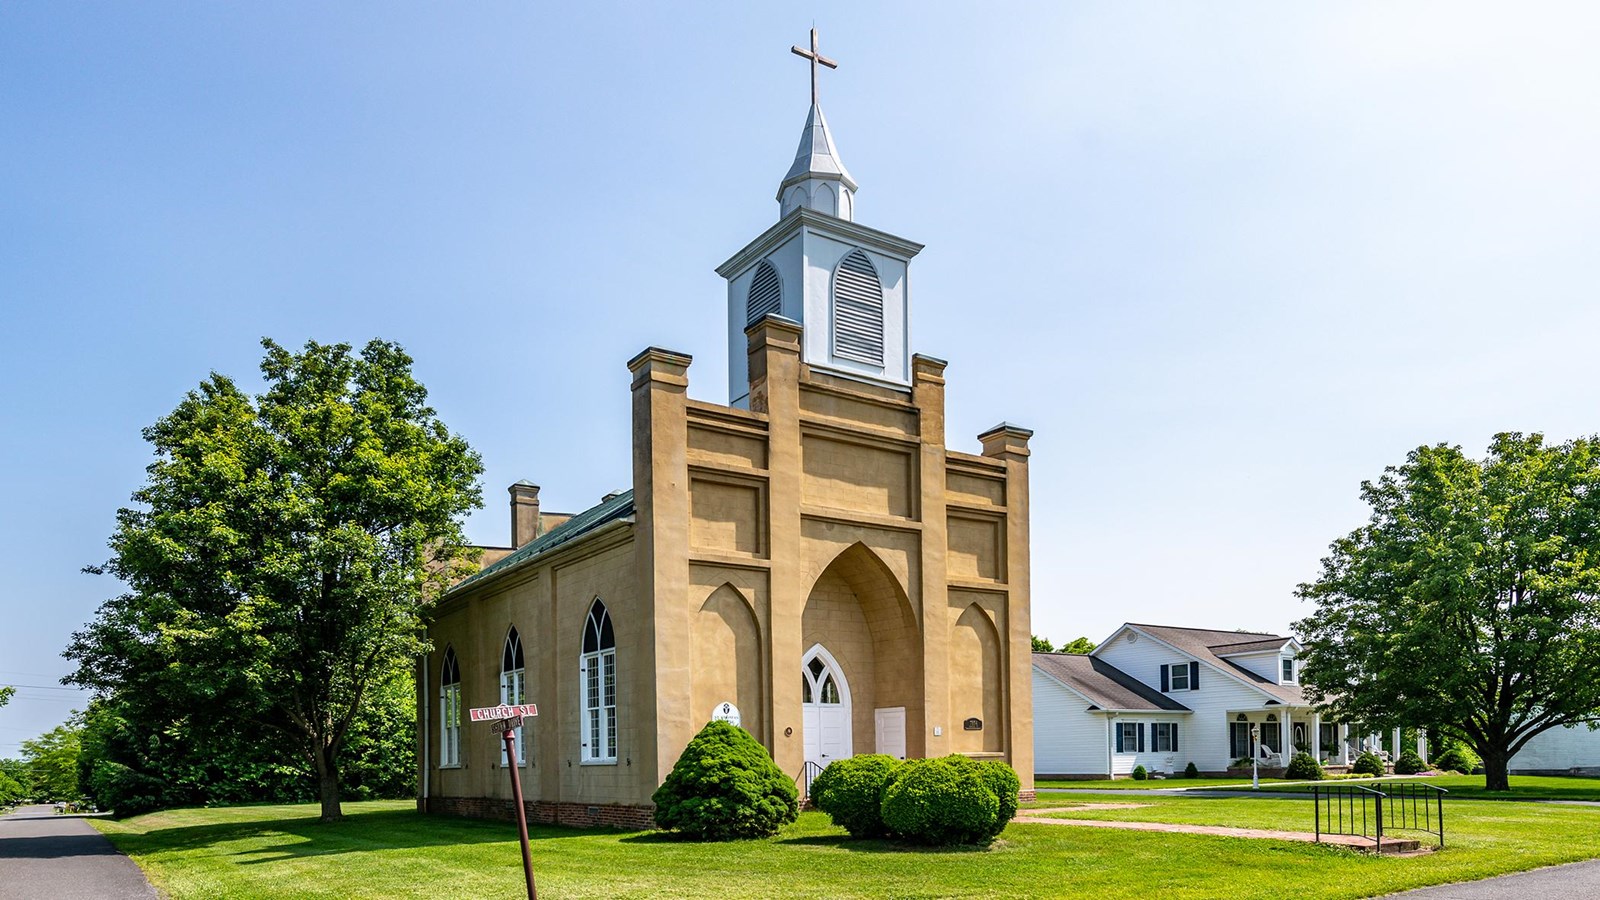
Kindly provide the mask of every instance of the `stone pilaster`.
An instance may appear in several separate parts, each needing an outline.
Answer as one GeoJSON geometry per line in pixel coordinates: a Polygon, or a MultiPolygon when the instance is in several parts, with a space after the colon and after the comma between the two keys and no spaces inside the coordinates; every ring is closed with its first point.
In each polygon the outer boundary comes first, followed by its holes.
{"type": "Polygon", "coordinates": [[[923,710],[907,709],[907,757],[942,756],[950,752],[953,723],[950,710],[950,621],[948,591],[948,521],[946,509],[945,373],[946,361],[917,353],[912,362],[913,383],[912,404],[917,408],[920,432],[918,517],[922,523],[920,565],[920,608],[918,612],[923,654],[923,710]],[[936,737],[932,731],[938,725],[942,733],[936,737]]]}
{"type": "Polygon", "coordinates": [[[771,750],[777,764],[787,773],[798,776],[804,765],[804,753],[799,666],[806,648],[802,646],[802,615],[808,598],[801,548],[802,458],[799,426],[802,330],[798,323],[770,314],[747,329],[751,411],[765,415],[768,427],[768,490],[770,566],[768,589],[769,626],[764,649],[769,663],[771,750]]]}
{"type": "Polygon", "coordinates": [[[634,502],[636,507],[635,550],[639,627],[653,627],[652,639],[646,643],[645,657],[637,660],[628,672],[617,673],[632,682],[636,708],[644,715],[654,715],[654,727],[635,727],[637,744],[630,757],[655,770],[650,776],[659,784],[695,732],[691,714],[691,626],[688,602],[690,519],[687,458],[687,369],[693,359],[688,355],[651,347],[637,355],[627,364],[632,373],[634,502]]]}
{"type": "Polygon", "coordinates": [[[1008,423],[1002,423],[979,435],[983,456],[1004,461],[1007,474],[1007,526],[1006,541],[1008,592],[1008,621],[1006,670],[1009,687],[1006,751],[1021,780],[1022,791],[1033,789],[1033,731],[1031,689],[1031,618],[1028,466],[1030,430],[1008,423]]]}

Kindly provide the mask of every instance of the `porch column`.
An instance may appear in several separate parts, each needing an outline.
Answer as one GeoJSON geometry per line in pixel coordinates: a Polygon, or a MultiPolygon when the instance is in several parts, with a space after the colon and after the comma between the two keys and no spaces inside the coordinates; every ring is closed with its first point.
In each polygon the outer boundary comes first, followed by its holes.
{"type": "Polygon", "coordinates": [[[1313,712],[1310,726],[1311,732],[1312,755],[1320,764],[1322,760],[1322,749],[1320,741],[1320,727],[1321,723],[1320,718],[1320,713],[1313,712]]]}
{"type": "Polygon", "coordinates": [[[1429,753],[1427,732],[1425,728],[1418,728],[1416,751],[1419,757],[1426,763],[1429,758],[1429,753]]]}
{"type": "Polygon", "coordinates": [[[1397,727],[1392,729],[1390,749],[1391,751],[1391,763],[1397,761],[1401,751],[1402,730],[1397,727]]]}
{"type": "Polygon", "coordinates": [[[1339,743],[1338,752],[1338,763],[1346,766],[1350,764],[1349,730],[1349,725],[1341,722],[1337,725],[1339,743]]]}
{"type": "Polygon", "coordinates": [[[1280,735],[1280,765],[1287,767],[1293,748],[1292,714],[1286,706],[1283,711],[1280,735]]]}

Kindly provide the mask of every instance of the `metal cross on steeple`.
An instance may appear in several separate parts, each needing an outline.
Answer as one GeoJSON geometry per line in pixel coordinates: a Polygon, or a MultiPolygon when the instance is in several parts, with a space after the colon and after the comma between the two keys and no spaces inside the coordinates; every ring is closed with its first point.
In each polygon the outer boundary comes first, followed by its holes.
{"type": "Polygon", "coordinates": [[[839,66],[837,62],[821,55],[818,51],[818,41],[817,30],[813,27],[810,31],[810,51],[796,45],[791,48],[793,53],[810,60],[811,78],[811,99],[813,106],[818,103],[818,63],[834,70],[839,66]]]}

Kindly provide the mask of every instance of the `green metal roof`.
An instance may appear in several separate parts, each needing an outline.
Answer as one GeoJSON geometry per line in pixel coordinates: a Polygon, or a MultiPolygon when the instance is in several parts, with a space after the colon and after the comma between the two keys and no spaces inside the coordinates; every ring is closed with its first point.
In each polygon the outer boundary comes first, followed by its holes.
{"type": "Polygon", "coordinates": [[[448,591],[446,596],[457,594],[474,584],[534,560],[541,555],[611,522],[634,516],[633,490],[629,489],[574,516],[566,522],[519,548],[509,555],[456,584],[448,591]]]}

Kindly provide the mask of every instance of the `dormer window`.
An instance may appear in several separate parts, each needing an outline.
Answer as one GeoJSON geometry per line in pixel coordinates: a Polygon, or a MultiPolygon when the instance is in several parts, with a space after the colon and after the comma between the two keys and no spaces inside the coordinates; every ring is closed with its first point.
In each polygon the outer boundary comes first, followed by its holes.
{"type": "Polygon", "coordinates": [[[1282,683],[1295,683],[1296,678],[1295,667],[1295,659],[1287,657],[1281,660],[1282,683]]]}
{"type": "Polygon", "coordinates": [[[1186,665],[1171,665],[1170,672],[1170,682],[1171,690],[1189,690],[1189,667],[1186,665]]]}

